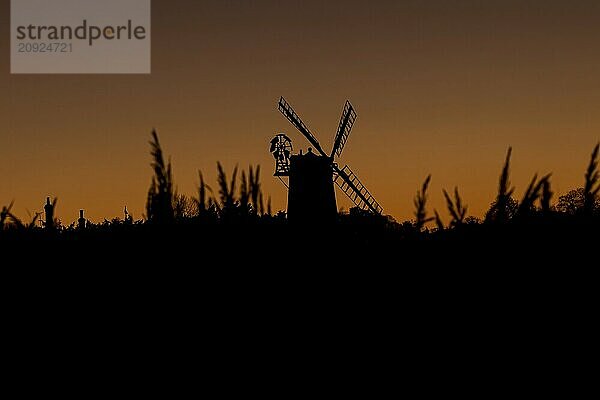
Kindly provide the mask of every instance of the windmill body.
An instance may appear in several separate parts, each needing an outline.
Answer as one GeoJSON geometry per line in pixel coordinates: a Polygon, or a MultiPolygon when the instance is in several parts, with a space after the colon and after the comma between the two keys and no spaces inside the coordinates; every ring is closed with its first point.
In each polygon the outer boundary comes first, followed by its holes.
{"type": "Polygon", "coordinates": [[[347,165],[340,169],[333,159],[340,157],[356,118],[356,113],[348,100],[343,109],[338,129],[335,135],[331,155],[325,152],[316,138],[282,96],[278,105],[279,110],[303,135],[313,147],[305,154],[291,155],[292,146],[289,137],[282,133],[271,140],[271,151],[276,161],[276,170],[274,175],[284,182],[281,177],[289,176],[288,197],[288,221],[298,223],[327,223],[335,220],[337,209],[334,186],[335,183],[350,199],[359,208],[371,211],[376,214],[381,214],[383,209],[371,194],[347,165]]]}
{"type": "Polygon", "coordinates": [[[315,155],[310,148],[306,154],[291,155],[290,160],[289,187],[288,196],[288,220],[292,223],[329,223],[334,221],[337,211],[336,200],[333,179],[333,171],[331,167],[331,160],[327,157],[315,155]]]}

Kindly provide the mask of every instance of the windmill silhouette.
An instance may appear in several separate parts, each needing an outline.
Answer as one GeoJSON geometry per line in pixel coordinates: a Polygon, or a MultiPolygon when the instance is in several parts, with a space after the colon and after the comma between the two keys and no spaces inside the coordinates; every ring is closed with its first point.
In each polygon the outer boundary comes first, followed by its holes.
{"type": "Polygon", "coordinates": [[[345,104],[335,136],[331,153],[327,155],[316,138],[285,99],[281,97],[278,104],[278,109],[302,134],[316,150],[316,155],[310,147],[307,154],[291,155],[291,140],[284,134],[277,135],[271,142],[271,150],[276,160],[276,170],[274,175],[279,177],[284,176],[289,176],[288,207],[288,220],[293,221],[326,221],[335,218],[337,208],[334,187],[334,182],[340,189],[358,207],[380,215],[383,209],[373,196],[346,164],[342,169],[334,160],[336,156],[340,157],[345,146],[357,116],[356,112],[348,100],[345,104]]]}

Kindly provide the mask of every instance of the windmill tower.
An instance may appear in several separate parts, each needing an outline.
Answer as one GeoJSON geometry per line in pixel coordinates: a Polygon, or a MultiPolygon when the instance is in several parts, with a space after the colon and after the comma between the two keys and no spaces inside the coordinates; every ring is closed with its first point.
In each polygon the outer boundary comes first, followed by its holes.
{"type": "Polygon", "coordinates": [[[326,222],[335,220],[337,209],[334,185],[335,183],[350,199],[359,208],[371,211],[376,214],[381,214],[383,209],[371,194],[346,164],[342,169],[334,161],[335,157],[340,157],[347,141],[357,115],[349,101],[346,101],[330,155],[325,152],[316,138],[282,96],[278,104],[278,109],[296,128],[307,139],[314,149],[310,148],[306,154],[291,155],[292,148],[291,141],[285,134],[278,134],[271,142],[271,150],[276,160],[276,170],[274,175],[281,179],[282,175],[289,177],[288,196],[288,219],[292,222],[326,222]]]}

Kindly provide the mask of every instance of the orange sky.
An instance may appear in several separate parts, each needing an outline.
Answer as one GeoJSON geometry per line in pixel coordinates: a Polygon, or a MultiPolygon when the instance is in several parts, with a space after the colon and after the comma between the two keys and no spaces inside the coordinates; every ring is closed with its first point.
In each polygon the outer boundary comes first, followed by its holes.
{"type": "MultiPolygon", "coordinates": [[[[275,109],[280,95],[284,95],[328,151],[331,146],[344,100],[349,97],[359,115],[340,163],[348,163],[390,215],[401,221],[412,216],[413,194],[428,173],[432,173],[431,206],[445,211],[441,189],[458,185],[472,214],[481,215],[493,198],[506,148],[513,145],[513,181],[520,196],[533,173],[553,172],[554,191],[559,193],[581,185],[589,154],[600,135],[600,3],[596,1],[312,1],[153,1],[152,75],[9,75],[9,1],[2,0],[0,10],[0,94],[0,206],[15,200],[15,213],[27,219],[27,210],[40,211],[47,195],[59,197],[58,217],[70,224],[82,207],[92,221],[121,215],[125,203],[137,219],[141,216],[151,175],[148,140],[154,126],[158,131],[166,153],[171,155],[179,192],[195,194],[198,168],[214,183],[218,159],[231,171],[234,165],[262,164],[264,191],[272,196],[274,209],[285,209],[286,189],[271,175],[274,164],[267,145],[276,132],[287,132],[298,150],[309,145],[275,109]]],[[[342,194],[337,192],[339,206],[349,207],[342,194]]]]}

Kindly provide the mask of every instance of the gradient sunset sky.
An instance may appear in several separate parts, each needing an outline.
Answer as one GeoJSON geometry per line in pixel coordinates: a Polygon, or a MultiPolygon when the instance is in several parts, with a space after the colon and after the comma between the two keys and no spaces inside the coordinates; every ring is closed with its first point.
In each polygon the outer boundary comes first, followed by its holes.
{"type": "MultiPolygon", "coordinates": [[[[413,216],[412,198],[426,175],[432,173],[430,212],[435,206],[447,221],[441,189],[459,186],[471,214],[481,216],[493,199],[507,146],[513,146],[513,182],[519,197],[533,174],[553,172],[553,190],[559,194],[581,185],[591,150],[600,137],[600,1],[334,1],[249,1],[154,0],[152,14],[152,75],[10,75],[9,47],[10,1],[1,0],[0,77],[0,206],[15,200],[14,213],[27,220],[27,211],[41,211],[46,196],[59,197],[57,214],[65,224],[75,220],[81,207],[92,221],[121,216],[125,204],[137,219],[141,217],[151,176],[148,140],[152,129],[157,128],[165,153],[171,155],[178,192],[196,195],[198,168],[214,186],[218,160],[230,171],[236,165],[261,164],[264,193],[271,196],[274,210],[286,209],[286,189],[272,176],[274,165],[268,142],[276,133],[285,132],[292,138],[296,151],[309,145],[277,110],[277,100],[283,95],[329,151],[345,99],[350,99],[359,116],[340,162],[349,164],[389,214],[402,221],[413,216]]],[[[349,208],[344,195],[337,191],[338,206],[349,208]]]]}

